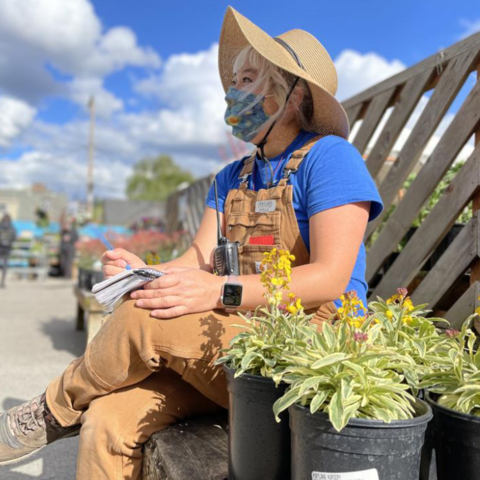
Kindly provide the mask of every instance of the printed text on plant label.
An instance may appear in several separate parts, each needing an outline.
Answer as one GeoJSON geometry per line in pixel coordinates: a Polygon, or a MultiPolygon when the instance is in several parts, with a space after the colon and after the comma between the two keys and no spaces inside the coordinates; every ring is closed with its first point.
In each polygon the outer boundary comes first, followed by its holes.
{"type": "Polygon", "coordinates": [[[379,480],[378,471],[375,469],[371,469],[367,470],[355,472],[335,473],[317,472],[312,472],[312,480],[379,480]]]}

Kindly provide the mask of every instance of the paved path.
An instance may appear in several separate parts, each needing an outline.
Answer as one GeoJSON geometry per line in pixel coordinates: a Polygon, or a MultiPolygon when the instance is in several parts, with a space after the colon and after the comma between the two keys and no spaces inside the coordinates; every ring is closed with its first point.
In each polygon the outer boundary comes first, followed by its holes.
{"type": "MultiPolygon", "coordinates": [[[[85,333],[75,331],[75,319],[76,305],[73,293],[73,282],[66,280],[49,279],[41,282],[23,280],[9,282],[6,289],[0,289],[0,410],[7,409],[43,392],[47,384],[67,366],[69,362],[83,353],[85,345],[85,333]]],[[[21,463],[6,467],[0,467],[0,480],[52,479],[59,480],[74,480],[76,458],[78,447],[78,437],[58,441],[21,463]]]]}

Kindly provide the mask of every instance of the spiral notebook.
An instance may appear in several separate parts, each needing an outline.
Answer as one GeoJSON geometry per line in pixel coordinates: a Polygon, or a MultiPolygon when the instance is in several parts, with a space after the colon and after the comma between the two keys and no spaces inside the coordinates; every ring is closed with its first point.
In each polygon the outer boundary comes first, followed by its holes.
{"type": "Polygon", "coordinates": [[[94,285],[92,289],[92,292],[99,303],[107,307],[108,311],[112,311],[115,305],[125,294],[138,289],[144,285],[164,275],[164,273],[153,268],[138,268],[136,269],[126,270],[119,274],[94,285]]]}

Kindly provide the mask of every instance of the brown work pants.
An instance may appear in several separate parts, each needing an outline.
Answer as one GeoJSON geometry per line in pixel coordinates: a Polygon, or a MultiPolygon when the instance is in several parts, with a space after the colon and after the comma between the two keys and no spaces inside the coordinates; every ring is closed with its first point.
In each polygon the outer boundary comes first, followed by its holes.
{"type": "MultiPolygon", "coordinates": [[[[151,434],[190,416],[212,413],[228,406],[228,396],[223,368],[213,365],[221,348],[227,348],[230,340],[242,330],[232,325],[244,323],[239,316],[218,310],[186,315],[168,320],[156,319],[150,316],[148,310],[137,308],[132,300],[127,300],[117,308],[88,346],[84,355],[71,363],[60,377],[55,379],[47,388],[47,403],[56,418],[64,427],[82,422],[77,469],[77,480],[127,479],[137,480],[141,475],[142,447],[151,434]]],[[[315,316],[315,322],[320,322],[331,315],[333,302],[322,306],[326,313],[315,316]]]]}

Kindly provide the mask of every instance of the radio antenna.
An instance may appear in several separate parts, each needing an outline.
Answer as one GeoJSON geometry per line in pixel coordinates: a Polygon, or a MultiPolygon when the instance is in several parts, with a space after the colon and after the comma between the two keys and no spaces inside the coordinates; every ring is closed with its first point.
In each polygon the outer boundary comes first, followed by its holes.
{"type": "Polygon", "coordinates": [[[223,244],[222,243],[222,239],[220,222],[219,211],[218,200],[217,183],[216,176],[214,180],[215,200],[216,206],[217,226],[217,245],[223,244]]]}

